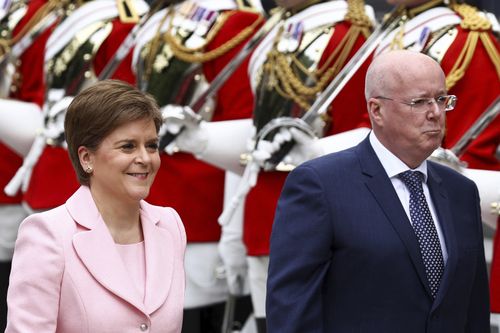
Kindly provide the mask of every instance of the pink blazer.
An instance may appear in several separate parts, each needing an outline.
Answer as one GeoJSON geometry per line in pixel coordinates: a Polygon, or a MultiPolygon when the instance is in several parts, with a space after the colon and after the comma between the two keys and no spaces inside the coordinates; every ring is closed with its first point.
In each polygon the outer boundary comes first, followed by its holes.
{"type": "Polygon", "coordinates": [[[140,296],[127,272],[113,240],[96,207],[88,187],[81,186],[65,204],[54,209],[28,217],[21,225],[14,255],[8,293],[8,323],[6,332],[38,332],[96,333],[107,332],[181,332],[185,279],[183,262],[186,243],[186,237],[183,225],[175,210],[151,205],[141,200],[141,217],[145,247],[146,281],[144,301],[140,296]]]}

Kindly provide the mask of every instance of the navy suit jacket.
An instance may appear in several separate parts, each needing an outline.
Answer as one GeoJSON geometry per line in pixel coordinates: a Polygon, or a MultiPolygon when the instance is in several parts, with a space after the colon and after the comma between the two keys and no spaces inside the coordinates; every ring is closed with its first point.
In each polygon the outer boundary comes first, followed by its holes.
{"type": "Polygon", "coordinates": [[[489,299],[478,191],[473,182],[450,168],[428,161],[428,185],[444,235],[449,257],[436,299],[432,298],[418,244],[415,234],[393,186],[367,138],[356,147],[307,162],[298,167],[288,176],[279,201],[272,233],[267,298],[267,324],[269,333],[313,332],[344,333],[348,332],[393,333],[434,333],[489,332],[489,299]]]}

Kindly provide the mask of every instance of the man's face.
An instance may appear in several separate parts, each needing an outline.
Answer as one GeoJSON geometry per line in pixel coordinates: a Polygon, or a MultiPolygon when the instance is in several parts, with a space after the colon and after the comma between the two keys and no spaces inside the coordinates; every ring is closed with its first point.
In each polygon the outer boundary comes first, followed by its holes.
{"type": "Polygon", "coordinates": [[[427,104],[420,108],[404,104],[423,98],[435,98],[446,94],[445,81],[444,75],[437,64],[433,66],[422,66],[414,69],[408,68],[407,76],[398,79],[385,95],[393,100],[383,99],[377,99],[380,106],[380,132],[385,146],[410,167],[416,167],[440,146],[445,132],[445,111],[435,103],[427,104]]]}

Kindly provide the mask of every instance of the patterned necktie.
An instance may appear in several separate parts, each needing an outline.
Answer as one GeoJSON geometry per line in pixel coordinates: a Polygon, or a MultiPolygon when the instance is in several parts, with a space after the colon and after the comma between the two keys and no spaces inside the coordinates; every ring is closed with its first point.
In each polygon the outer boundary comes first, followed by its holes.
{"type": "Polygon", "coordinates": [[[423,179],[423,173],[416,171],[416,172],[408,170],[397,176],[403,181],[410,192],[410,214],[412,225],[417,237],[419,243],[428,281],[433,296],[435,299],[444,270],[444,262],[438,234],[424,194],[422,185],[423,179]]]}

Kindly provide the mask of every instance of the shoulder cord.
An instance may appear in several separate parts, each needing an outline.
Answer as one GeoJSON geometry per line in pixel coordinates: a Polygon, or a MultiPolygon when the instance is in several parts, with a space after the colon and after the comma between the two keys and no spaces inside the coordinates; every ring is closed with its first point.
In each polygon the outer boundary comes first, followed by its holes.
{"type": "MultiPolygon", "coordinates": [[[[310,101],[316,94],[321,92],[346,63],[348,57],[352,50],[355,43],[361,34],[365,36],[369,36],[372,23],[365,12],[363,0],[348,0],[348,10],[345,17],[345,21],[352,23],[348,31],[320,68],[311,72],[302,65],[295,55],[281,53],[277,49],[277,43],[274,43],[273,48],[268,55],[268,60],[264,66],[264,70],[280,82],[283,89],[277,84],[273,85],[279,94],[286,98],[292,99],[296,103],[303,109],[309,109],[311,105],[310,101]],[[291,67],[292,63],[304,74],[315,79],[319,77],[315,86],[306,86],[298,75],[296,75],[291,67]]],[[[277,41],[281,36],[282,30],[277,36],[277,41]]]]}
{"type": "Polygon", "coordinates": [[[249,26],[245,28],[236,35],[218,47],[210,51],[204,52],[204,48],[212,41],[229,17],[235,13],[234,11],[222,13],[217,19],[215,24],[208,34],[204,44],[202,46],[195,48],[189,48],[183,45],[171,32],[173,20],[170,20],[170,25],[164,36],[165,41],[169,44],[174,55],[181,60],[192,63],[198,62],[201,63],[213,60],[226,53],[241,43],[246,39],[254,32],[264,19],[259,15],[257,19],[249,26]]]}
{"type": "Polygon", "coordinates": [[[51,0],[46,3],[42,5],[16,35],[9,39],[0,39],[0,54],[5,54],[9,52],[13,45],[14,45],[18,42],[41,20],[52,11],[58,8],[65,6],[69,2],[66,0],[51,0]]]}
{"type": "Polygon", "coordinates": [[[477,8],[466,4],[453,4],[451,7],[456,13],[460,15],[463,19],[460,25],[462,29],[469,31],[466,41],[455,63],[446,78],[446,85],[448,90],[452,88],[464,75],[471,62],[477,46],[478,41],[480,40],[485,48],[496,70],[497,74],[500,80],[500,57],[499,52],[492,40],[490,34],[488,33],[491,28],[491,23],[485,18],[478,14],[477,8]]]}

